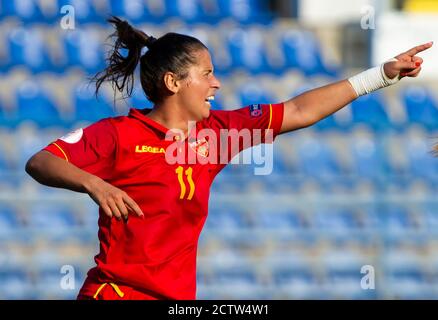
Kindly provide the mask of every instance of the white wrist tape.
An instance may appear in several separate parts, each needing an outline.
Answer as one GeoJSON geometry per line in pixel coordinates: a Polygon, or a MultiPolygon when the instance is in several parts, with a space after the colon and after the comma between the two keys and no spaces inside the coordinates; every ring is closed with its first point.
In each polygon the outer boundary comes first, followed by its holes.
{"type": "MultiPolygon", "coordinates": [[[[357,96],[361,96],[391,85],[396,83],[400,80],[398,75],[391,79],[385,74],[384,70],[384,66],[385,62],[379,66],[369,69],[356,75],[349,78],[348,80],[351,84],[357,95],[357,96]]],[[[394,61],[399,61],[394,58],[386,62],[394,61]]]]}

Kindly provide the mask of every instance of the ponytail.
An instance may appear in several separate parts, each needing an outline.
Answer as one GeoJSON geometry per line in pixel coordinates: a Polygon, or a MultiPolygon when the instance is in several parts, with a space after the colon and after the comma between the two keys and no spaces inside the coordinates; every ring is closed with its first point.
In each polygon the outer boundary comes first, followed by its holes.
{"type": "Polygon", "coordinates": [[[95,94],[97,95],[100,88],[103,82],[107,81],[111,82],[113,89],[116,89],[123,94],[125,92],[127,96],[131,96],[134,85],[134,72],[140,60],[142,49],[147,46],[149,49],[156,40],[155,38],[147,35],[142,31],[134,28],[126,21],[120,19],[112,15],[111,19],[106,20],[114,26],[116,30],[111,36],[117,39],[107,60],[108,65],[106,69],[98,73],[93,77],[96,82],[96,87],[95,94]],[[126,57],[121,54],[120,49],[127,49],[128,53],[126,57]]]}
{"type": "Polygon", "coordinates": [[[174,33],[168,33],[158,39],[148,35],[141,31],[132,27],[127,21],[123,21],[117,17],[113,16],[107,21],[114,26],[116,30],[112,35],[116,40],[107,60],[108,65],[106,69],[101,72],[96,74],[93,79],[96,83],[96,88],[95,93],[97,94],[103,82],[107,81],[111,82],[115,94],[116,89],[121,92],[124,97],[129,97],[132,93],[134,85],[134,73],[138,64],[140,63],[140,83],[147,98],[153,103],[157,103],[163,99],[169,93],[163,81],[164,76],[166,72],[172,72],[177,75],[180,79],[187,77],[189,66],[197,63],[196,51],[207,49],[204,44],[197,39],[191,36],[174,33]],[[124,56],[120,51],[122,49],[127,49],[128,53],[124,56]],[[148,48],[145,54],[141,55],[144,47],[148,48]]]}

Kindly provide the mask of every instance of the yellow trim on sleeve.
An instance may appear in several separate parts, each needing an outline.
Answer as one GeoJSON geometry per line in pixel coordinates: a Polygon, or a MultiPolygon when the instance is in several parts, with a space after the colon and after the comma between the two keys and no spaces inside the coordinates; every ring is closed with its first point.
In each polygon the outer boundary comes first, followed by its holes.
{"type": "Polygon", "coordinates": [[[106,283],[102,283],[104,284],[101,284],[99,288],[97,290],[93,297],[95,299],[96,299],[101,290],[108,284],[106,283]]]}
{"type": "Polygon", "coordinates": [[[268,127],[268,131],[270,129],[272,121],[272,104],[270,104],[270,115],[268,127]]]}
{"type": "Polygon", "coordinates": [[[66,161],[70,161],[69,160],[65,152],[64,151],[57,143],[53,142],[54,145],[61,151],[64,156],[66,161]]]}
{"type": "Polygon", "coordinates": [[[124,296],[124,294],[116,284],[111,282],[112,283],[104,283],[100,285],[93,297],[95,299],[96,299],[98,295],[104,287],[108,284],[113,288],[119,297],[123,298],[124,296]]]}
{"type": "Polygon", "coordinates": [[[120,289],[115,283],[109,283],[111,286],[116,292],[119,296],[119,297],[123,298],[124,296],[124,294],[120,289]]]}

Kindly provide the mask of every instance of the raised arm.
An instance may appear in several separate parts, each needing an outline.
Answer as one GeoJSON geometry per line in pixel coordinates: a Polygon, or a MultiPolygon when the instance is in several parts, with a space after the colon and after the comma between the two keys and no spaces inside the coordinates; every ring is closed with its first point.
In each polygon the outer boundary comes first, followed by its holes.
{"type": "Polygon", "coordinates": [[[431,42],[426,44],[420,45],[400,54],[382,66],[371,69],[351,78],[308,91],[289,100],[284,103],[284,111],[283,120],[280,133],[283,133],[310,126],[341,109],[360,96],[395,83],[404,77],[415,77],[419,75],[423,61],[417,54],[431,47],[433,43],[431,42]]]}
{"type": "Polygon", "coordinates": [[[32,157],[28,161],[25,169],[27,173],[40,183],[49,186],[68,189],[74,191],[86,193],[100,206],[109,217],[113,216],[120,220],[122,218],[127,219],[129,210],[140,216],[144,215],[141,210],[134,200],[129,197],[125,192],[113,186],[100,178],[85,171],[45,150],[37,153],[32,157]]]}

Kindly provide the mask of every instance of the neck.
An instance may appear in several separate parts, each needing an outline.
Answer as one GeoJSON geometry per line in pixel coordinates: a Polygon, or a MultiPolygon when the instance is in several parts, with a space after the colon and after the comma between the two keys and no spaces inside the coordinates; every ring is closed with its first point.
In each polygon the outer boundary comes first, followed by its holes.
{"type": "Polygon", "coordinates": [[[186,112],[185,112],[176,104],[165,103],[156,104],[152,110],[147,114],[148,117],[157,122],[163,126],[171,130],[173,129],[177,129],[181,130],[186,137],[188,132],[192,129],[193,124],[191,123],[195,120],[190,119],[186,112]],[[191,126],[189,128],[189,121],[191,126]]]}

